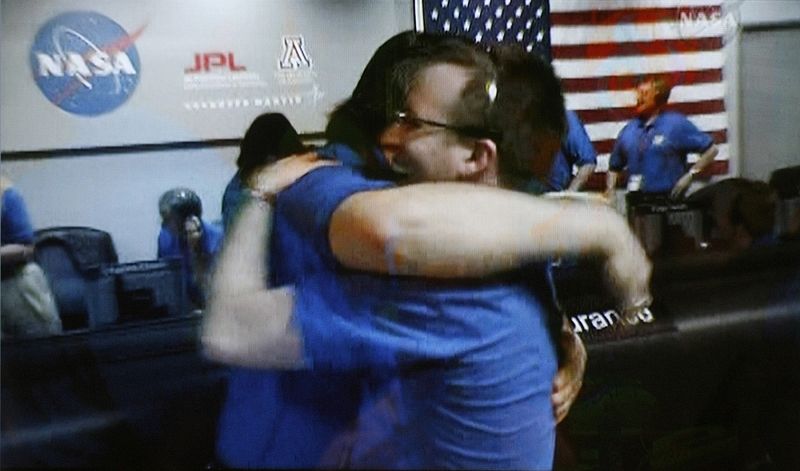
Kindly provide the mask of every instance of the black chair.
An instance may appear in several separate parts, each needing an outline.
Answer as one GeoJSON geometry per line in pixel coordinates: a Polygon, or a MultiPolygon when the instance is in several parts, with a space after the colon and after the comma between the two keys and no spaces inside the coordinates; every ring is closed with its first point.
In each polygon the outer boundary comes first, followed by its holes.
{"type": "Polygon", "coordinates": [[[108,310],[109,303],[115,303],[113,288],[103,289],[97,284],[101,282],[100,273],[101,266],[117,263],[118,259],[110,234],[104,231],[88,227],[54,227],[35,231],[35,259],[44,271],[56,300],[63,326],[65,330],[95,327],[99,325],[112,323],[117,319],[105,319],[116,310],[108,310]]]}
{"type": "Polygon", "coordinates": [[[776,233],[782,238],[786,240],[796,240],[800,239],[800,166],[793,166],[774,170],[770,176],[769,183],[772,188],[776,191],[778,198],[776,213],[776,233]]]}
{"type": "Polygon", "coordinates": [[[800,166],[794,166],[792,167],[786,167],[773,171],[770,176],[769,183],[770,186],[775,189],[781,199],[787,199],[800,197],[800,166]]]}

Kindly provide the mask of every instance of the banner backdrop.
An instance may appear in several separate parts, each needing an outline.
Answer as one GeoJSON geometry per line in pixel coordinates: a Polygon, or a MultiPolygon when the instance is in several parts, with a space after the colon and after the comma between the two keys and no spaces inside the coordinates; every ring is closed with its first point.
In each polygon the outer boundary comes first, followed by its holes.
{"type": "Polygon", "coordinates": [[[0,134],[3,152],[178,142],[241,137],[251,121],[259,114],[270,111],[284,112],[301,133],[322,131],[328,111],[351,91],[368,59],[379,44],[396,32],[414,27],[412,0],[211,0],[2,0],[2,63],[0,134]]]}

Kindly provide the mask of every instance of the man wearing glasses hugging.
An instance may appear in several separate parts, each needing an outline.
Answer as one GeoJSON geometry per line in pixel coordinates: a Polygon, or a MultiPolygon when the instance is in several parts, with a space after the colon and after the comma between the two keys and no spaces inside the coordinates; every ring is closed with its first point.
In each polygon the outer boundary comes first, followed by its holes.
{"type": "Polygon", "coordinates": [[[563,131],[563,98],[552,68],[534,57],[510,51],[495,64],[487,54],[460,40],[405,33],[388,40],[375,54],[351,98],[332,117],[350,116],[353,121],[342,138],[350,147],[324,148],[318,153],[358,164],[343,166],[305,156],[286,159],[260,173],[253,183],[263,197],[242,210],[219,261],[203,341],[210,356],[241,367],[299,369],[284,374],[249,370],[244,375],[301,375],[308,389],[317,375],[335,373],[351,381],[356,371],[359,397],[355,407],[351,397],[314,397],[298,386],[299,376],[284,376],[267,386],[250,376],[230,392],[221,421],[218,449],[220,460],[232,466],[348,466],[546,469],[552,468],[556,422],[565,415],[579,389],[585,357],[578,339],[562,330],[563,318],[554,305],[543,262],[555,255],[593,253],[607,257],[608,273],[624,307],[632,310],[648,303],[649,261],[622,219],[606,206],[548,201],[493,187],[514,187],[530,178],[531,159],[551,158],[563,131]],[[409,183],[438,182],[399,186],[390,181],[368,178],[381,170],[376,153],[409,183]],[[248,396],[269,402],[271,410],[264,416],[253,415],[248,396]],[[264,265],[265,238],[273,214],[269,271],[264,265]],[[572,366],[556,374],[559,345],[572,366]],[[266,272],[276,288],[267,289],[262,280],[266,272]],[[362,159],[337,154],[361,150],[362,159]],[[247,431],[265,429],[256,438],[247,431]]]}

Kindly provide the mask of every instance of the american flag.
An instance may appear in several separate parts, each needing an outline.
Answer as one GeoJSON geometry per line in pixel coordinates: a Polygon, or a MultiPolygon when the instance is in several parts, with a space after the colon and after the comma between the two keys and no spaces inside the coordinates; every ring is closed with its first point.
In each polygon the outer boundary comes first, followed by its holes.
{"type": "MultiPolygon", "coordinates": [[[[635,86],[642,78],[653,75],[667,75],[674,86],[667,106],[688,116],[695,125],[712,136],[720,150],[715,163],[706,170],[707,174],[726,174],[728,170],[728,119],[725,107],[725,83],[723,79],[725,25],[722,9],[723,0],[549,0],[423,0],[417,9],[417,24],[421,29],[469,36],[477,42],[488,43],[516,41],[552,60],[564,86],[567,108],[577,111],[598,153],[597,172],[589,187],[600,188],[603,184],[602,173],[607,170],[609,153],[620,130],[634,116],[635,86]]],[[[690,163],[696,159],[697,155],[689,155],[690,163]]]]}

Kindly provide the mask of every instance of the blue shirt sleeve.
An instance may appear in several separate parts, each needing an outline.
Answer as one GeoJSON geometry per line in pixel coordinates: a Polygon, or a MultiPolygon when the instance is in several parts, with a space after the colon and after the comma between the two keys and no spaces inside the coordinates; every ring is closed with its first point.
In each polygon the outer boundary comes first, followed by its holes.
{"type": "Polygon", "coordinates": [[[215,255],[220,251],[223,240],[223,230],[218,224],[202,222],[203,231],[202,242],[203,251],[210,255],[215,255]]]}
{"type": "Polygon", "coordinates": [[[306,238],[308,244],[320,253],[330,266],[337,266],[328,239],[328,231],[332,215],[342,202],[355,193],[386,188],[392,185],[391,182],[370,180],[362,176],[358,171],[346,166],[325,166],[310,172],[278,195],[275,212],[280,212],[291,227],[302,237],[306,238]]]}
{"type": "Polygon", "coordinates": [[[571,164],[581,166],[589,164],[596,165],[596,152],[586,131],[583,125],[575,112],[568,110],[566,114],[567,117],[568,131],[564,148],[565,154],[571,164]]]}
{"type": "Polygon", "coordinates": [[[232,226],[235,216],[237,215],[243,200],[245,199],[245,189],[241,181],[239,171],[231,178],[224,191],[221,206],[221,210],[224,232],[227,233],[232,226]]]}
{"type": "Polygon", "coordinates": [[[2,194],[2,212],[1,231],[2,245],[17,243],[18,244],[33,244],[33,230],[24,201],[20,193],[13,188],[9,188],[2,194]]]}
{"type": "Polygon", "coordinates": [[[393,361],[389,351],[371,343],[358,341],[364,327],[368,327],[364,322],[369,318],[364,311],[351,304],[342,287],[341,271],[347,271],[340,266],[330,248],[328,230],[333,213],[346,198],[358,192],[386,188],[391,183],[367,179],[348,166],[332,166],[315,169],[279,194],[276,202],[273,235],[274,274],[276,284],[294,284],[295,290],[294,321],[302,334],[306,363],[317,368],[326,366],[341,369],[350,369],[368,365],[391,365],[393,361]]]}
{"type": "Polygon", "coordinates": [[[713,144],[713,139],[707,134],[699,130],[689,119],[682,115],[676,115],[678,119],[675,127],[675,131],[671,137],[676,146],[684,153],[695,152],[701,153],[710,148],[713,144]]]}
{"type": "Polygon", "coordinates": [[[164,258],[169,257],[182,256],[179,245],[178,239],[166,228],[162,226],[158,236],[157,258],[164,258]]]}

